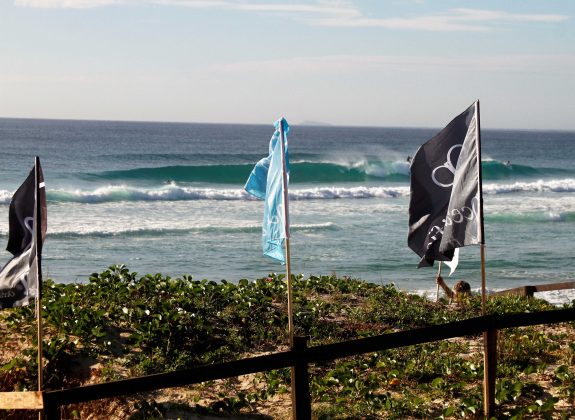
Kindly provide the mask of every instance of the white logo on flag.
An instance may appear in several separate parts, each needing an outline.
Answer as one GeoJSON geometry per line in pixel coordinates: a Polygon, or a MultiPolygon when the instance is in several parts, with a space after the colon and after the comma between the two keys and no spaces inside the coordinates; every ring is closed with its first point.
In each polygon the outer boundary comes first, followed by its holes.
{"type": "Polygon", "coordinates": [[[443,168],[444,169],[451,173],[451,177],[455,175],[455,166],[453,165],[453,161],[452,152],[457,148],[462,148],[463,144],[457,144],[452,146],[447,153],[446,157],[446,161],[444,164],[437,167],[432,171],[432,179],[435,184],[439,186],[445,188],[450,188],[453,184],[453,180],[449,183],[443,183],[439,181],[436,177],[436,172],[443,168]]]}

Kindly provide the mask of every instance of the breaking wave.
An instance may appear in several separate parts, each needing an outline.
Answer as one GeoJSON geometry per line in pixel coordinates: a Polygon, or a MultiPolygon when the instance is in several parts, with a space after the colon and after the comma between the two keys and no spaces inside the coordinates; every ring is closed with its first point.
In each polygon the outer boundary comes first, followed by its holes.
{"type": "MultiPolygon", "coordinates": [[[[243,201],[256,199],[240,188],[221,189],[217,188],[197,188],[170,183],[171,184],[155,188],[135,187],[123,185],[114,185],[91,189],[62,189],[48,190],[47,198],[50,203],[98,203],[132,201],[190,201],[194,200],[243,201]]],[[[290,200],[296,200],[362,199],[375,198],[390,198],[409,197],[410,192],[409,185],[398,186],[319,187],[298,189],[290,188],[290,200]]],[[[526,192],[544,192],[571,193],[575,192],[575,178],[551,180],[540,180],[533,182],[518,182],[511,184],[484,184],[483,190],[485,195],[498,194],[512,194],[526,192]]],[[[6,190],[0,190],[0,204],[8,205],[14,192],[6,190]]]]}
{"type": "MultiPolygon", "coordinates": [[[[246,164],[182,165],[174,166],[152,167],[84,174],[80,177],[90,180],[106,180],[112,182],[125,182],[136,181],[160,183],[173,181],[189,183],[196,182],[222,184],[244,184],[254,166],[255,162],[246,164]]],[[[404,181],[409,179],[409,167],[407,162],[362,161],[348,165],[338,163],[301,161],[290,163],[290,183],[324,183],[359,182],[371,180],[404,181]]]]}
{"type": "Polygon", "coordinates": [[[487,194],[503,194],[527,192],[547,192],[568,193],[575,192],[575,178],[568,178],[564,179],[539,180],[532,182],[516,182],[512,184],[484,184],[483,191],[487,194]]]}
{"type": "MultiPolygon", "coordinates": [[[[94,190],[49,190],[47,196],[48,202],[71,203],[98,203],[128,201],[162,201],[223,200],[233,201],[244,200],[257,200],[242,189],[224,189],[184,187],[172,184],[167,186],[158,188],[140,188],[125,186],[110,186],[98,188],[94,190]]],[[[353,187],[349,188],[327,187],[319,187],[307,189],[290,190],[290,200],[299,200],[373,198],[391,198],[409,195],[409,187],[353,187]]],[[[9,204],[12,192],[2,190],[0,194],[0,204],[9,204]]]]}
{"type": "MultiPolygon", "coordinates": [[[[181,228],[164,227],[146,228],[132,228],[124,226],[109,227],[104,229],[96,228],[84,227],[84,229],[74,230],[68,228],[58,229],[51,228],[48,234],[50,239],[85,238],[132,237],[176,236],[199,232],[204,233],[254,233],[261,232],[262,227],[261,224],[248,224],[250,225],[230,226],[206,225],[181,228]]],[[[312,232],[316,231],[337,230],[338,226],[331,222],[326,223],[310,224],[297,224],[289,226],[291,231],[307,231],[312,232]]],[[[6,236],[7,232],[2,231],[0,236],[6,236]]]]}
{"type": "Polygon", "coordinates": [[[575,222],[575,212],[569,211],[559,211],[557,212],[549,211],[547,212],[538,212],[516,213],[493,213],[485,215],[485,219],[490,222],[512,224],[516,223],[520,224],[539,223],[557,223],[564,222],[571,223],[575,222]]]}
{"type": "MultiPolygon", "coordinates": [[[[238,164],[188,165],[137,168],[126,170],[121,170],[82,174],[81,178],[89,180],[105,180],[111,183],[118,182],[140,182],[163,183],[169,182],[188,183],[198,182],[220,184],[244,184],[254,166],[253,162],[238,164]]],[[[400,182],[409,180],[410,167],[406,161],[368,159],[365,159],[350,163],[301,161],[293,161],[290,165],[290,183],[328,183],[332,184],[354,182],[377,181],[400,182]]],[[[548,168],[538,168],[493,160],[485,160],[482,164],[484,180],[502,180],[514,178],[520,179],[537,177],[566,176],[575,172],[566,169],[548,168]]]]}

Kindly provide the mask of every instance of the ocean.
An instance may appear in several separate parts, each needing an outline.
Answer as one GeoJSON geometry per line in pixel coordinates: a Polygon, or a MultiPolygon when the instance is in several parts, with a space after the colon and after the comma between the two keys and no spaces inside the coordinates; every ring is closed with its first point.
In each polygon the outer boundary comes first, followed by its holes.
{"type": "MultiPolygon", "coordinates": [[[[140,274],[157,273],[178,277],[188,273],[195,279],[239,281],[264,277],[273,272],[284,272],[284,266],[262,255],[260,238],[263,204],[243,191],[243,186],[254,164],[266,155],[274,125],[250,125],[11,119],[0,119],[0,242],[8,242],[8,206],[12,195],[32,168],[34,155],[40,156],[46,182],[48,203],[48,233],[43,252],[43,276],[62,283],[87,282],[91,273],[104,271],[111,264],[123,264],[140,274]]],[[[409,165],[406,158],[441,129],[314,126],[292,124],[289,139],[291,169],[290,184],[291,253],[293,274],[313,275],[335,274],[381,283],[393,283],[402,290],[435,293],[435,268],[416,268],[420,258],[407,247],[409,188],[409,165]]],[[[482,130],[483,176],[487,287],[494,290],[537,284],[575,280],[573,241],[575,234],[575,132],[547,131],[482,130]]],[[[463,247],[459,268],[446,282],[466,279],[475,290],[481,286],[479,246],[463,247]]],[[[545,294],[549,300],[560,302],[575,298],[571,290],[545,294]]],[[[10,253],[1,251],[0,262],[8,261],[10,253]]],[[[437,124],[446,125],[451,118],[437,124]]]]}

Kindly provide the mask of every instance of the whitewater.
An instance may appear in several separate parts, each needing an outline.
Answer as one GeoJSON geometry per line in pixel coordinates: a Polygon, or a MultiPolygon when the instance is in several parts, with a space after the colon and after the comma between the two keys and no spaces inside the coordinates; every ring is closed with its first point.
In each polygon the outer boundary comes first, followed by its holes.
{"type": "MultiPolygon", "coordinates": [[[[125,185],[110,185],[89,190],[73,189],[62,189],[48,190],[48,199],[53,202],[98,203],[120,201],[168,201],[191,200],[256,200],[253,196],[249,195],[241,188],[197,188],[178,185],[175,181],[170,181],[168,185],[148,188],[125,185]]],[[[330,187],[294,188],[290,189],[289,196],[291,200],[308,200],[331,199],[389,198],[410,196],[409,186],[386,187],[368,186],[358,186],[356,187],[330,187]]],[[[544,192],[571,193],[575,192],[575,178],[567,178],[547,181],[541,180],[530,182],[517,182],[510,184],[484,184],[483,194],[507,194],[525,192],[544,192]]],[[[14,190],[0,190],[0,204],[9,204],[14,190]]]]}

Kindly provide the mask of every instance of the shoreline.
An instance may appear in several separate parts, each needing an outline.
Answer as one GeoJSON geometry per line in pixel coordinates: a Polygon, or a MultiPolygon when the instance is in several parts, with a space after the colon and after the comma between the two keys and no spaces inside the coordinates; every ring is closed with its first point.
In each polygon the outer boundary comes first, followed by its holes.
{"type": "MultiPolygon", "coordinates": [[[[534,298],[541,299],[555,306],[560,306],[571,303],[575,298],[575,289],[565,289],[561,290],[538,292],[534,293],[534,298]]],[[[413,291],[400,289],[404,292],[409,293],[413,293],[427,298],[430,300],[435,301],[436,297],[436,290],[424,289],[426,290],[417,290],[413,291]]],[[[490,293],[502,291],[508,289],[487,289],[488,297],[490,293]]],[[[479,295],[481,294],[481,288],[477,288],[472,290],[472,293],[479,295]]],[[[439,297],[445,297],[444,293],[440,289],[439,297]]]]}
{"type": "MultiPolygon", "coordinates": [[[[350,280],[356,280],[374,285],[383,286],[392,285],[399,291],[404,293],[416,295],[426,298],[431,301],[435,301],[437,291],[434,283],[432,288],[416,289],[402,287],[397,282],[391,281],[386,282],[369,280],[359,277],[345,275],[340,278],[346,278],[350,280]]],[[[575,289],[563,289],[549,291],[535,292],[533,298],[541,299],[555,306],[560,306],[572,303],[575,299],[575,289]]],[[[47,276],[45,277],[58,284],[66,285],[69,284],[88,284],[90,275],[81,281],[75,281],[67,282],[57,281],[47,276]]],[[[194,278],[194,280],[202,280],[213,281],[217,283],[225,282],[237,284],[243,279],[232,281],[225,279],[219,279],[215,280],[215,277],[208,277],[204,278],[194,278]]],[[[487,292],[488,296],[493,293],[511,289],[512,288],[487,288],[487,292]]],[[[314,277],[322,277],[326,274],[310,274],[300,279],[304,280],[314,277]]],[[[481,288],[472,288],[472,293],[476,295],[481,295],[481,288]]],[[[254,283],[268,276],[264,276],[259,278],[251,278],[247,280],[254,283]]],[[[515,288],[526,286],[530,286],[532,284],[520,284],[512,286],[515,288]]],[[[172,276],[174,280],[188,275],[172,276]]],[[[440,289],[439,298],[446,296],[440,289]]],[[[128,265],[121,265],[123,266],[129,269],[128,265]]],[[[291,274],[295,276],[300,275],[296,273],[291,274]]],[[[155,273],[163,276],[163,273],[155,273]]],[[[147,274],[141,274],[142,277],[147,274]]]]}

